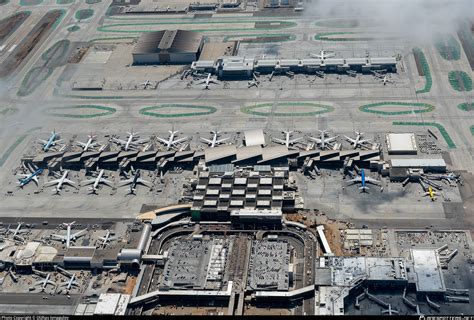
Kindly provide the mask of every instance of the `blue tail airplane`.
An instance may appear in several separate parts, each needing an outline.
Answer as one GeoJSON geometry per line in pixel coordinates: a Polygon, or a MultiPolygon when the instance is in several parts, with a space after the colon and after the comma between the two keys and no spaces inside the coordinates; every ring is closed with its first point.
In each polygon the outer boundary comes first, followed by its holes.
{"type": "Polygon", "coordinates": [[[357,183],[361,183],[361,186],[358,188],[363,192],[365,192],[370,189],[365,185],[368,183],[374,184],[378,184],[381,182],[377,180],[366,176],[365,173],[364,169],[362,169],[360,175],[357,175],[353,180],[352,178],[349,182],[349,185],[357,183]]]}
{"type": "Polygon", "coordinates": [[[18,181],[19,179],[19,187],[21,188],[30,182],[33,181],[35,182],[38,187],[39,180],[38,182],[38,176],[43,172],[43,168],[39,168],[29,174],[19,174],[18,177],[19,175],[18,181]]]}
{"type": "Polygon", "coordinates": [[[43,151],[47,152],[48,150],[58,142],[61,140],[57,140],[59,137],[59,133],[55,132],[55,130],[52,131],[51,135],[48,140],[45,140],[39,139],[40,143],[44,144],[43,145],[43,151]]]}

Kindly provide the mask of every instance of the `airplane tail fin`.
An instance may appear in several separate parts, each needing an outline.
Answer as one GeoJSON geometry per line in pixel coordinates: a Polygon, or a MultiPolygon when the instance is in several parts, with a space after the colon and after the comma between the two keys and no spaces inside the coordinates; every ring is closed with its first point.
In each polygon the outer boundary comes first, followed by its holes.
{"type": "Polygon", "coordinates": [[[365,192],[370,189],[366,186],[362,186],[358,188],[360,189],[358,190],[361,190],[361,192],[365,192]]]}

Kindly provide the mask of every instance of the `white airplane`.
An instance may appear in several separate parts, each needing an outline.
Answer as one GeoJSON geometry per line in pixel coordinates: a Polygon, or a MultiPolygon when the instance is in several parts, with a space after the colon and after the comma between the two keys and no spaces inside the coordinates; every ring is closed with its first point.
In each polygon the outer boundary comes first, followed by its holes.
{"type": "Polygon", "coordinates": [[[38,139],[39,141],[43,146],[43,151],[47,152],[52,147],[56,145],[57,143],[61,141],[61,139],[59,139],[59,133],[54,130],[51,132],[51,136],[46,140],[38,139]]]}
{"type": "Polygon", "coordinates": [[[102,248],[104,248],[108,245],[107,244],[113,241],[119,239],[115,236],[113,236],[111,231],[109,230],[107,230],[107,232],[105,236],[97,238],[102,242],[102,248]]]}
{"type": "Polygon", "coordinates": [[[94,185],[88,189],[93,193],[96,193],[98,190],[99,184],[104,184],[110,187],[113,187],[113,183],[111,181],[104,178],[103,179],[104,173],[104,169],[101,169],[98,174],[96,178],[92,179],[85,180],[81,182],[81,185],[88,185],[92,184],[94,185]]]}
{"type": "Polygon", "coordinates": [[[206,79],[199,82],[197,83],[205,85],[202,87],[205,89],[209,89],[211,83],[212,84],[219,84],[221,83],[215,80],[211,79],[211,73],[208,73],[208,75],[206,79]]]}
{"type": "Polygon", "coordinates": [[[398,311],[394,309],[392,309],[391,304],[388,304],[388,308],[382,311],[382,314],[392,315],[399,314],[399,311],[398,311]]]}
{"type": "Polygon", "coordinates": [[[133,132],[133,128],[131,132],[127,132],[127,140],[117,139],[119,138],[113,138],[113,141],[118,144],[122,147],[124,151],[128,151],[131,149],[135,149],[141,144],[148,142],[149,140],[148,138],[137,140],[135,139],[139,138],[138,132],[133,132]]]}
{"type": "Polygon", "coordinates": [[[366,186],[366,183],[370,183],[376,185],[380,184],[380,181],[377,180],[366,176],[365,173],[364,169],[362,169],[361,172],[361,174],[350,180],[349,179],[348,186],[353,184],[360,183],[361,183],[361,187],[359,187],[359,191],[360,190],[363,192],[367,192],[365,191],[370,189],[366,186]]]}
{"type": "Polygon", "coordinates": [[[321,77],[319,78],[324,78],[325,76],[325,75],[324,71],[315,71],[316,76],[321,77]]]}
{"type": "Polygon", "coordinates": [[[220,144],[221,144],[229,139],[229,137],[220,139],[218,139],[220,132],[218,131],[211,131],[212,137],[212,139],[208,139],[201,137],[200,139],[209,145],[210,148],[213,148],[220,144]]]}
{"type": "Polygon", "coordinates": [[[21,228],[25,225],[23,222],[18,222],[18,226],[14,229],[7,228],[6,233],[7,235],[11,233],[12,235],[12,239],[15,240],[24,241],[24,240],[21,236],[20,238],[20,234],[26,233],[29,231],[21,228]]]}
{"type": "Polygon", "coordinates": [[[248,81],[248,88],[254,87],[258,88],[259,82],[260,81],[251,80],[253,81],[248,81]]]}
{"type": "Polygon", "coordinates": [[[143,85],[143,89],[147,89],[147,88],[151,83],[148,79],[146,80],[142,83],[140,84],[143,85]]]}
{"type": "Polygon", "coordinates": [[[372,140],[370,139],[361,139],[364,133],[362,132],[355,131],[356,137],[355,139],[345,136],[346,140],[350,142],[353,148],[354,149],[355,149],[360,146],[361,146],[366,143],[368,143],[372,140]]]}
{"type": "Polygon", "coordinates": [[[76,280],[76,274],[68,271],[58,266],[55,266],[55,270],[59,271],[62,274],[68,278],[68,280],[59,284],[59,287],[65,287],[67,293],[68,292],[72,289],[73,286],[79,287],[79,283],[76,280]]]}
{"type": "Polygon", "coordinates": [[[332,51],[328,51],[323,49],[322,51],[321,49],[319,54],[311,53],[310,55],[315,58],[319,58],[319,59],[323,60],[327,58],[330,58],[335,56],[335,53],[332,51]]]}
{"type": "Polygon", "coordinates": [[[298,138],[294,139],[291,139],[292,133],[295,131],[283,131],[281,132],[285,134],[285,139],[273,138],[272,137],[273,141],[278,143],[284,145],[289,148],[290,146],[299,141],[303,139],[303,137],[298,138]]]}
{"type": "Polygon", "coordinates": [[[330,137],[326,138],[328,130],[318,130],[320,134],[320,137],[318,138],[312,137],[308,137],[308,139],[318,144],[322,150],[328,149],[332,146],[331,145],[330,143],[336,140],[338,136],[330,137]]]}
{"type": "Polygon", "coordinates": [[[48,285],[56,286],[56,284],[55,282],[51,280],[51,275],[52,274],[39,271],[40,270],[33,269],[33,272],[37,275],[43,278],[43,280],[38,281],[33,284],[33,287],[30,287],[30,290],[34,290],[36,286],[41,286],[41,290],[43,293],[48,285]]]}
{"type": "Polygon", "coordinates": [[[84,152],[88,151],[90,147],[91,149],[99,144],[93,141],[97,138],[96,137],[95,135],[88,135],[88,139],[87,142],[83,143],[84,142],[77,141],[77,144],[82,147],[84,152]]]}
{"type": "Polygon", "coordinates": [[[382,73],[384,72],[382,71],[378,72],[376,71],[372,71],[375,77],[383,83],[383,85],[386,85],[388,83],[396,83],[393,80],[389,79],[387,75],[382,73]]]}
{"type": "Polygon", "coordinates": [[[69,171],[67,170],[66,169],[60,178],[49,181],[44,184],[45,187],[50,186],[56,184],[55,188],[52,190],[57,194],[59,194],[62,189],[63,185],[66,184],[70,185],[74,187],[76,183],[68,179],[67,178],[69,171]]]}
{"type": "Polygon", "coordinates": [[[169,132],[169,136],[168,139],[164,139],[159,137],[157,137],[158,140],[164,144],[167,148],[167,150],[168,150],[177,145],[187,140],[189,138],[185,137],[179,139],[175,139],[177,134],[180,131],[167,131],[169,132]]]}
{"type": "Polygon", "coordinates": [[[141,178],[141,171],[137,169],[132,178],[120,181],[118,186],[120,187],[128,185],[130,185],[130,194],[134,194],[137,184],[141,184],[151,189],[153,185],[152,183],[148,181],[141,178]]]}
{"type": "Polygon", "coordinates": [[[63,227],[64,225],[67,229],[66,230],[66,235],[62,235],[52,234],[51,237],[53,240],[57,240],[62,242],[62,243],[66,242],[66,248],[69,248],[72,242],[76,241],[79,237],[83,236],[87,232],[87,228],[82,230],[75,233],[71,233],[71,230],[74,223],[75,225],[75,221],[74,221],[70,223],[63,223],[63,227]]]}

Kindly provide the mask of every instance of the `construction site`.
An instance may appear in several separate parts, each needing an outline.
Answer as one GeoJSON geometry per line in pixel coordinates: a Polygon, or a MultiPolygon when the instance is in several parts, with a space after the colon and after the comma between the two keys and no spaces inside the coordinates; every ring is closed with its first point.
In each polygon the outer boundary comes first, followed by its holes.
{"type": "Polygon", "coordinates": [[[0,315],[180,315],[453,316],[472,315],[474,198],[474,120],[473,113],[474,27],[469,0],[410,3],[336,0],[304,1],[273,0],[200,2],[168,0],[159,2],[148,0],[118,1],[14,0],[0,2],[0,315]]]}

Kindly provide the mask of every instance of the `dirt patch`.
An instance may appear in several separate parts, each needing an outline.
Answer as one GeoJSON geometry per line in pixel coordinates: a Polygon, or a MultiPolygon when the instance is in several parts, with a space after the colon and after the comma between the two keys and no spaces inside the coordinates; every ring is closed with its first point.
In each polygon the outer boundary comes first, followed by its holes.
{"type": "Polygon", "coordinates": [[[14,33],[23,22],[29,17],[31,13],[29,12],[24,11],[22,12],[15,13],[15,14],[0,21],[0,44],[7,39],[10,35],[14,33]]]}
{"type": "Polygon", "coordinates": [[[89,50],[89,46],[85,46],[81,47],[77,47],[73,53],[70,56],[67,62],[70,63],[75,64],[80,62],[84,56],[88,51],[89,50]]]}
{"type": "Polygon", "coordinates": [[[42,40],[44,40],[51,29],[59,20],[63,14],[63,10],[54,10],[45,14],[42,19],[38,22],[23,40],[3,62],[0,66],[0,78],[5,77],[11,74],[23,61],[33,50],[36,46],[41,44],[42,40]]]}
{"type": "Polygon", "coordinates": [[[416,65],[418,72],[419,76],[425,76],[423,66],[422,68],[421,58],[419,52],[419,51],[414,49],[413,51],[416,65]]]}

